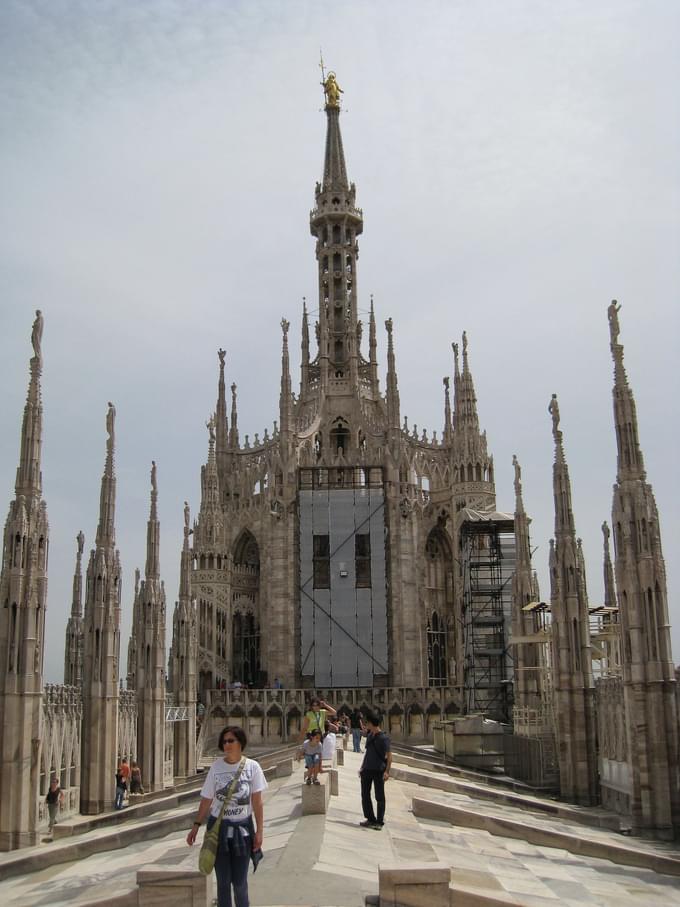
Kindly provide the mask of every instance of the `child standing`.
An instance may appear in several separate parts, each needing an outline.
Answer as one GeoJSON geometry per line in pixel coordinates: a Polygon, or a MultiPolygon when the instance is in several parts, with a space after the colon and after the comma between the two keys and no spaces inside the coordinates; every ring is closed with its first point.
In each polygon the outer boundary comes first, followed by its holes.
{"type": "Polygon", "coordinates": [[[318,776],[321,766],[322,752],[321,733],[318,728],[312,731],[301,747],[301,755],[304,755],[306,770],[305,783],[310,784],[319,784],[318,776]]]}

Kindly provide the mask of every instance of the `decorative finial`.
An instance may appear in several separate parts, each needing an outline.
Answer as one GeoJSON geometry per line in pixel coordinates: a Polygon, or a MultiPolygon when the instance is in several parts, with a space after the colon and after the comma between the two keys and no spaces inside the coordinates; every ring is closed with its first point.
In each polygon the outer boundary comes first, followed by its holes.
{"type": "Polygon", "coordinates": [[[152,491],[155,495],[157,492],[157,481],[156,474],[157,470],[155,461],[152,461],[151,476],[151,485],[152,491]]]}
{"type": "Polygon", "coordinates": [[[223,370],[224,368],[226,352],[224,349],[220,348],[218,351],[218,356],[220,363],[220,369],[223,370]]]}
{"type": "Polygon", "coordinates": [[[392,318],[390,318],[385,321],[385,327],[390,338],[392,334],[393,324],[392,318]]]}
{"type": "Polygon", "coordinates": [[[190,531],[190,509],[187,501],[184,501],[184,533],[185,537],[189,535],[190,531]]]}
{"type": "Polygon", "coordinates": [[[237,385],[236,383],[232,383],[231,388],[232,400],[234,400],[235,402],[236,397],[237,385]]]}

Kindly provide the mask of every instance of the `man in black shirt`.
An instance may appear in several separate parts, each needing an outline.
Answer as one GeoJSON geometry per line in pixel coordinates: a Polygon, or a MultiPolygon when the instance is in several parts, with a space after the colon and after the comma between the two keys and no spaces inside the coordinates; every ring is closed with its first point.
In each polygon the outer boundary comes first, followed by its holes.
{"type": "Polygon", "coordinates": [[[365,728],[367,733],[364,758],[360,771],[362,799],[362,807],[365,820],[359,824],[363,827],[379,830],[384,826],[385,803],[384,782],[388,780],[392,757],[389,736],[380,729],[380,717],[370,712],[365,715],[365,728]],[[371,796],[371,786],[374,786],[377,814],[374,811],[371,796]]]}

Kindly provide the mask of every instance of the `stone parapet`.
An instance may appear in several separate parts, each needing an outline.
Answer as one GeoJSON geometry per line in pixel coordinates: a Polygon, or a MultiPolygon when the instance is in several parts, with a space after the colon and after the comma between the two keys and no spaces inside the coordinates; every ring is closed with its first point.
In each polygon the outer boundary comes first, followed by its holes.
{"type": "MultiPolygon", "coordinates": [[[[383,687],[373,688],[320,689],[315,692],[337,711],[350,712],[355,708],[378,711],[383,717],[383,725],[394,741],[407,740],[420,742],[432,740],[435,724],[460,713],[462,706],[459,690],[452,687],[383,687]]],[[[201,729],[203,737],[216,735],[225,724],[231,722],[244,726],[252,743],[275,743],[297,740],[312,691],[307,689],[252,689],[240,688],[207,690],[204,694],[206,710],[201,729]]]]}

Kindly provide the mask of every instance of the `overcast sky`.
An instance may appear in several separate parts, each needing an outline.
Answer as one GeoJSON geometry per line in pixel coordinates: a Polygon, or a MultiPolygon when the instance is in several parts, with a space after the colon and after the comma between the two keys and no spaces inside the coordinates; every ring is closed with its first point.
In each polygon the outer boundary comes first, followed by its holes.
{"type": "Polygon", "coordinates": [[[543,596],[548,596],[547,557],[553,522],[550,394],[558,393],[578,532],[584,539],[591,603],[602,602],[602,521],[610,518],[615,462],[607,304],[618,298],[627,371],[636,396],[643,453],[660,510],[676,656],[680,651],[680,607],[677,370],[680,270],[680,3],[660,0],[478,0],[474,2],[301,2],[4,0],[0,7],[0,351],[3,385],[0,419],[0,508],[13,496],[34,309],[44,310],[44,489],[51,529],[45,677],[60,682],[78,530],[93,544],[105,450],[106,401],[117,404],[117,539],[124,567],[122,652],[124,674],[135,567],[144,565],[151,459],[158,463],[162,569],[170,613],[177,594],[183,499],[197,512],[201,464],[207,455],[206,419],[215,406],[219,346],[227,350],[227,381],[238,383],[240,435],[262,433],[278,416],[282,315],[291,321],[294,386],[298,380],[301,298],[316,308],[316,265],[308,218],[322,166],[325,127],[318,47],[345,91],[341,121],[348,169],[366,220],[358,267],[359,311],[375,296],[382,384],[385,364],[384,319],[393,317],[402,416],[442,435],[444,376],[453,373],[451,345],[467,329],[480,414],[495,460],[499,509],[514,509],[512,453],[520,459],[543,596]]]}

